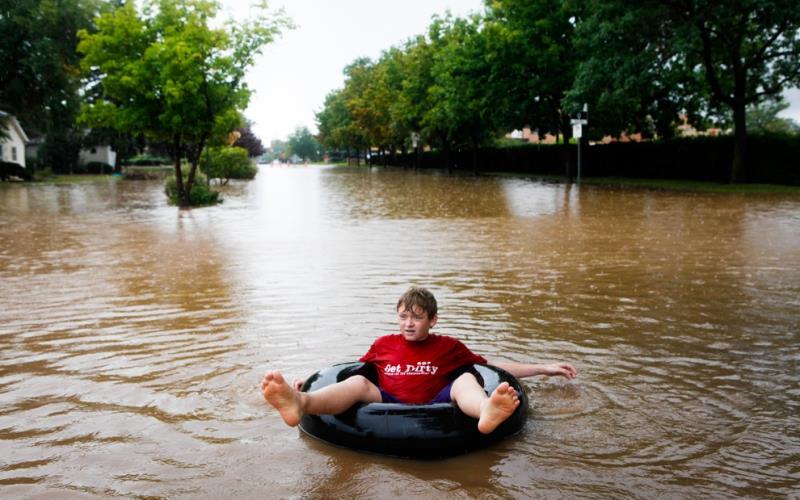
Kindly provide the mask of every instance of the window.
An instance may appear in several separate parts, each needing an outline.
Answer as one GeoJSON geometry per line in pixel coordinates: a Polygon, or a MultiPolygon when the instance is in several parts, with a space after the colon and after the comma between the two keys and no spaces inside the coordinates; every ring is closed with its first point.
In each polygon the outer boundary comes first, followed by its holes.
{"type": "Polygon", "coordinates": [[[11,151],[12,157],[12,161],[16,162],[17,160],[17,148],[12,146],[11,151]]]}
{"type": "Polygon", "coordinates": [[[90,151],[92,155],[97,153],[97,151],[96,147],[92,147],[90,151]]]}

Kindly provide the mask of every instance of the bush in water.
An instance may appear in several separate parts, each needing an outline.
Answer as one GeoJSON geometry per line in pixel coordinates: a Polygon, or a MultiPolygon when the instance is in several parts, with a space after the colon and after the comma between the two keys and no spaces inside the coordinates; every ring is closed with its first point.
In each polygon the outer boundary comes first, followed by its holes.
{"type": "Polygon", "coordinates": [[[208,177],[218,179],[226,184],[231,179],[253,179],[257,172],[257,167],[250,159],[246,148],[224,146],[218,147],[208,148],[204,154],[200,157],[200,168],[208,177]]]}
{"type": "MultiPolygon", "coordinates": [[[[203,206],[216,204],[223,200],[219,197],[219,192],[212,190],[208,187],[207,179],[202,173],[198,172],[190,194],[190,206],[203,206]]],[[[169,199],[170,204],[177,205],[179,204],[177,185],[176,181],[174,177],[169,177],[165,184],[165,192],[169,199]]],[[[182,169],[184,183],[188,176],[186,169],[182,169]]]]}

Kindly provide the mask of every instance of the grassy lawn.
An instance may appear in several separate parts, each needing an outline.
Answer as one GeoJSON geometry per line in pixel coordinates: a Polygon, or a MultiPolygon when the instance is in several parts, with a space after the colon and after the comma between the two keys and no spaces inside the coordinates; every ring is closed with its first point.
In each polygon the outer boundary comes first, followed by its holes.
{"type": "Polygon", "coordinates": [[[789,194],[800,195],[800,186],[765,184],[725,184],[710,182],[656,179],[612,178],[582,178],[582,183],[589,185],[627,187],[681,191],[716,193],[743,193],[766,194],[789,194]]]}
{"type": "MultiPolygon", "coordinates": [[[[658,179],[646,179],[611,177],[582,177],[581,184],[604,187],[631,188],[712,193],[738,193],[800,195],[800,186],[765,184],[725,184],[710,182],[658,179]]],[[[483,175],[491,175],[515,177],[523,177],[539,179],[545,182],[558,183],[564,183],[564,176],[539,176],[528,174],[500,173],[489,173],[483,175]]]]}
{"type": "Polygon", "coordinates": [[[95,183],[115,181],[121,178],[119,176],[107,175],[77,174],[71,175],[55,175],[40,179],[41,182],[50,183],[58,185],[64,185],[84,183],[95,183]]]}

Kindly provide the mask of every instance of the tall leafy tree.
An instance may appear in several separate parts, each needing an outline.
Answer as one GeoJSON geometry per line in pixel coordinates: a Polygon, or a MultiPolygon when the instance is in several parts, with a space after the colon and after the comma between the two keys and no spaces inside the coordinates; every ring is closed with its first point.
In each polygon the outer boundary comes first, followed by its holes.
{"type": "Polygon", "coordinates": [[[431,130],[426,129],[423,123],[425,112],[431,107],[432,99],[428,91],[433,84],[432,68],[433,64],[433,46],[424,35],[419,35],[405,44],[398,57],[398,63],[402,69],[402,79],[399,92],[391,110],[392,121],[396,129],[410,136],[412,132],[418,134],[424,142],[431,143],[431,130]]]}
{"type": "Polygon", "coordinates": [[[370,145],[365,132],[354,118],[349,97],[354,92],[346,87],[329,93],[326,97],[324,108],[316,114],[319,132],[319,141],[328,151],[339,151],[343,150],[350,154],[351,150],[359,151],[364,150],[370,145]]]}
{"type": "Polygon", "coordinates": [[[377,146],[381,151],[394,153],[398,148],[404,148],[409,134],[401,122],[394,120],[393,109],[402,88],[402,83],[404,76],[400,50],[394,47],[384,52],[372,69],[372,79],[363,96],[363,104],[372,103],[370,107],[374,110],[373,121],[373,131],[369,135],[372,144],[377,146]]]}
{"type": "Polygon", "coordinates": [[[779,96],[787,86],[800,84],[800,3],[793,0],[694,0],[672,1],[661,0],[659,4],[667,7],[675,28],[676,46],[686,46],[686,59],[692,68],[700,67],[710,90],[711,98],[729,108],[733,116],[735,139],[735,148],[730,180],[736,182],[745,180],[747,157],[747,129],[746,110],[748,105],[779,96]]]}
{"type": "MultiPolygon", "coordinates": [[[[573,134],[569,117],[579,109],[568,105],[566,95],[573,85],[579,61],[579,54],[575,46],[575,28],[584,16],[585,1],[572,0],[488,0],[487,23],[491,25],[498,43],[494,45],[493,60],[498,81],[496,88],[499,95],[508,96],[501,108],[504,123],[508,129],[529,125],[541,132],[548,132],[568,138],[573,134]]],[[[565,155],[566,166],[569,174],[569,155],[565,155]]]]}
{"type": "Polygon", "coordinates": [[[606,135],[618,136],[622,133],[641,133],[645,136],[671,137],[683,113],[696,125],[701,111],[709,111],[702,105],[707,96],[704,89],[684,64],[676,64],[676,51],[672,39],[672,27],[662,22],[667,15],[664,5],[634,3],[611,0],[591,1],[585,19],[576,26],[576,47],[581,57],[574,84],[567,94],[568,107],[578,108],[584,102],[591,104],[592,112],[591,130],[596,137],[606,135]]]}
{"type": "MultiPolygon", "coordinates": [[[[495,137],[498,127],[495,98],[500,94],[495,93],[492,65],[486,59],[488,39],[482,28],[481,17],[473,16],[469,18],[446,18],[437,26],[442,31],[435,35],[442,43],[434,53],[432,71],[433,84],[428,90],[432,105],[425,114],[422,122],[432,129],[441,131],[445,148],[464,147],[476,152],[479,147],[495,137]]],[[[477,168],[476,157],[473,157],[473,168],[477,168]]]]}
{"type": "Polygon", "coordinates": [[[170,144],[179,204],[188,207],[199,160],[204,147],[211,141],[220,142],[240,124],[242,110],[246,107],[250,93],[244,81],[245,72],[261,49],[289,24],[280,13],[270,18],[266,12],[266,4],[261,3],[257,15],[244,23],[228,22],[224,27],[214,28],[212,22],[218,12],[218,3],[208,0],[147,0],[140,14],[134,1],[129,0],[124,6],[97,19],[97,33],[80,32],[83,71],[96,79],[102,90],[101,98],[85,106],[81,116],[83,121],[94,126],[104,126],[128,133],[142,133],[152,139],[170,144]],[[189,163],[188,173],[184,182],[180,161],[185,154],[189,163]]]}
{"type": "Polygon", "coordinates": [[[578,81],[577,94],[594,92],[602,108],[604,98],[609,113],[620,115],[637,108],[657,120],[663,129],[669,118],[679,113],[710,115],[722,112],[733,117],[735,145],[730,182],[745,181],[747,157],[747,107],[776,98],[788,87],[800,84],[800,3],[792,0],[740,0],[644,0],[634,4],[620,0],[594,0],[589,10],[595,13],[584,26],[592,53],[586,56],[578,81]],[[616,91],[598,91],[597,74],[607,75],[605,87],[616,87],[616,91]]]}
{"type": "Polygon", "coordinates": [[[30,135],[44,135],[47,139],[44,160],[57,170],[76,163],[81,134],[74,127],[80,104],[79,55],[77,49],[79,30],[93,30],[92,20],[101,10],[110,8],[112,4],[101,0],[15,0],[0,2],[0,104],[0,109],[16,116],[30,135]]]}
{"type": "Polygon", "coordinates": [[[326,96],[322,110],[318,111],[315,116],[319,133],[319,140],[324,147],[330,151],[335,151],[347,149],[350,145],[348,140],[346,131],[352,122],[352,118],[346,104],[342,90],[340,89],[331,92],[326,96]]]}
{"type": "Polygon", "coordinates": [[[320,157],[320,145],[316,138],[311,133],[307,127],[298,127],[289,137],[287,141],[288,145],[288,155],[296,154],[299,157],[308,160],[317,161],[320,157]]]}
{"type": "Polygon", "coordinates": [[[326,98],[323,110],[316,114],[319,130],[320,140],[324,146],[330,150],[339,149],[362,151],[367,149],[371,144],[372,138],[378,134],[379,112],[374,111],[366,99],[367,88],[372,85],[373,63],[367,58],[358,58],[344,69],[345,83],[343,88],[329,93],[326,98]]]}
{"type": "Polygon", "coordinates": [[[358,149],[367,149],[385,136],[385,130],[380,129],[386,125],[382,117],[384,110],[373,105],[369,100],[370,87],[374,87],[374,63],[368,58],[358,58],[344,69],[345,83],[343,90],[343,98],[351,118],[348,134],[350,143],[358,149]]]}
{"type": "Polygon", "coordinates": [[[747,118],[748,130],[752,130],[755,132],[785,134],[795,134],[800,132],[800,125],[794,119],[777,116],[783,111],[789,108],[789,103],[781,98],[773,101],[769,101],[755,105],[749,106],[747,110],[747,118]]]}

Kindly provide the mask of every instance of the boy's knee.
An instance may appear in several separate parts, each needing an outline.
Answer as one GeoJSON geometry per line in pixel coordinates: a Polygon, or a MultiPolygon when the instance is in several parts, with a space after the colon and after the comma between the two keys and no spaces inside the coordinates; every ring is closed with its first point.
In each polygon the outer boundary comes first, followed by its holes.
{"type": "Polygon", "coordinates": [[[454,381],[450,393],[451,399],[456,402],[465,397],[476,397],[481,398],[487,396],[487,395],[483,387],[474,374],[469,372],[465,372],[457,377],[454,381]]]}
{"type": "Polygon", "coordinates": [[[465,372],[460,375],[454,380],[453,384],[459,384],[480,385],[476,377],[473,373],[469,372],[465,372]]]}
{"type": "Polygon", "coordinates": [[[355,375],[348,378],[347,381],[348,383],[361,392],[367,392],[371,391],[373,387],[376,387],[369,379],[361,375],[355,375]]]}

